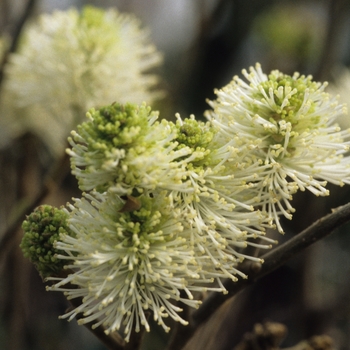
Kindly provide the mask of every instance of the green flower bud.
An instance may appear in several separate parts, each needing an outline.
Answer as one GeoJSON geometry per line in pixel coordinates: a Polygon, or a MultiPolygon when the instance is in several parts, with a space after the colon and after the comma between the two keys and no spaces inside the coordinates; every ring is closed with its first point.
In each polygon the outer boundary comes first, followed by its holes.
{"type": "Polygon", "coordinates": [[[176,126],[178,133],[176,140],[179,142],[179,147],[187,146],[195,150],[199,148],[203,149],[207,148],[209,143],[211,142],[213,138],[214,132],[211,126],[207,123],[202,122],[197,120],[192,116],[181,121],[178,115],[176,126]]]}
{"type": "Polygon", "coordinates": [[[62,250],[57,250],[54,246],[55,242],[59,239],[60,234],[64,234],[73,235],[67,224],[68,213],[67,213],[62,209],[55,208],[49,205],[41,205],[32,212],[23,223],[22,227],[24,231],[24,235],[20,246],[25,257],[29,258],[43,278],[59,274],[66,263],[66,261],[57,258],[57,254],[65,254],[62,250]]]}
{"type": "MultiPolygon", "coordinates": [[[[89,120],[77,126],[78,132],[73,131],[69,141],[72,147],[67,151],[71,158],[72,173],[77,177],[80,187],[83,191],[94,189],[102,192],[117,183],[124,183],[131,189],[137,186],[140,173],[140,167],[144,167],[146,161],[143,159],[139,167],[130,163],[137,160],[139,156],[147,154],[156,144],[156,139],[152,135],[151,127],[158,117],[158,112],[153,111],[145,104],[139,105],[115,103],[96,110],[92,108],[88,114],[89,120]]],[[[154,129],[164,143],[168,132],[165,126],[161,129],[154,129]]],[[[157,154],[161,153],[162,145],[156,148],[157,154]]]]}

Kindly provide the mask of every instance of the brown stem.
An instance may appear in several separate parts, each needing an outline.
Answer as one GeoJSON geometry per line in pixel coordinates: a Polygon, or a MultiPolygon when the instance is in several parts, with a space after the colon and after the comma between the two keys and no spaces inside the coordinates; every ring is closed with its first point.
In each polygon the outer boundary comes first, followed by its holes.
{"type": "Polygon", "coordinates": [[[196,328],[210,317],[220,305],[246,287],[279,267],[312,244],[330,234],[337,228],[350,221],[350,203],[335,209],[331,213],[320,219],[300,233],[285,243],[262,256],[264,263],[260,266],[256,263],[244,263],[238,268],[249,275],[249,279],[241,279],[236,282],[229,281],[224,284],[229,292],[227,295],[216,293],[211,294],[203,303],[201,307],[193,313],[193,323],[196,328]]]}
{"type": "Polygon", "coordinates": [[[17,49],[18,41],[24,25],[25,23],[32,13],[33,10],[36,2],[35,0],[28,0],[22,15],[19,19],[14,31],[12,40],[9,48],[5,55],[4,55],[0,65],[0,86],[2,82],[4,75],[4,68],[7,62],[9,54],[13,52],[17,49]]]}
{"type": "Polygon", "coordinates": [[[48,194],[54,188],[63,181],[64,177],[68,174],[69,168],[69,158],[67,154],[64,154],[57,162],[49,173],[45,178],[43,186],[38,194],[28,203],[22,207],[18,209],[18,210],[12,222],[6,230],[1,236],[0,245],[0,259],[6,256],[6,253],[9,249],[13,241],[14,234],[25,218],[25,215],[33,211],[43,200],[48,194]]]}

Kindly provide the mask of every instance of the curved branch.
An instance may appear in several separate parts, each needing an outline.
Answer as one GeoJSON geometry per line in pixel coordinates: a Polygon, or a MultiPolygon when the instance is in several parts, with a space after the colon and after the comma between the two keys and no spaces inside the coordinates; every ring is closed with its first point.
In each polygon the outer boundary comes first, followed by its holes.
{"type": "Polygon", "coordinates": [[[194,326],[197,327],[211,316],[220,305],[246,287],[279,267],[285,263],[297,254],[301,252],[312,244],[330,234],[342,225],[350,221],[350,203],[334,209],[331,213],[320,219],[300,233],[278,247],[260,257],[265,260],[262,265],[250,262],[242,263],[239,269],[250,276],[248,279],[241,279],[236,282],[228,281],[224,284],[229,293],[225,295],[217,293],[213,293],[205,300],[200,308],[194,312],[192,318],[194,326]]]}

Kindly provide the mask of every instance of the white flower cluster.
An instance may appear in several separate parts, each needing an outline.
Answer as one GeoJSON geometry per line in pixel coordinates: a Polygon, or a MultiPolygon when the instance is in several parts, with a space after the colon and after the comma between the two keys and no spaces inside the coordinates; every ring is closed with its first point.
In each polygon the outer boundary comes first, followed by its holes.
{"type": "Polygon", "coordinates": [[[295,191],[307,189],[317,195],[327,195],[326,181],[340,185],[350,182],[349,156],[347,157],[349,131],[341,131],[333,122],[342,109],[333,98],[324,92],[325,84],[314,83],[311,78],[297,75],[290,76],[274,71],[267,77],[258,64],[250,73],[244,72],[249,84],[236,77],[230,84],[217,92],[217,100],[209,102],[213,109],[207,112],[208,122],[197,121],[193,116],[183,120],[178,114],[176,123],[157,119],[158,115],[145,105],[115,104],[88,112],[89,120],[81,124],[69,140],[72,170],[85,194],[67,209],[69,226],[75,235],[62,234],[55,248],[66,253],[57,257],[67,260],[68,276],[63,278],[51,277],[54,284],[47,289],[65,292],[68,298],[82,298],[82,304],[63,316],[71,319],[81,313],[78,323],[95,322],[95,326],[104,325],[106,332],[123,331],[128,342],[132,330],[139,331],[142,326],[149,330],[148,313],[167,331],[165,318],[169,317],[184,324],[188,323],[180,315],[182,303],[192,307],[199,307],[202,291],[226,292],[221,280],[229,278],[235,282],[237,275],[246,278],[237,265],[245,259],[262,262],[259,258],[244,253],[244,247],[269,248],[274,241],[265,236],[265,230],[276,226],[282,232],[279,216],[283,215],[289,218],[294,210],[290,202],[295,191]]]}
{"type": "Polygon", "coordinates": [[[255,192],[257,201],[276,223],[279,231],[283,232],[278,218],[281,214],[290,219],[294,209],[290,202],[294,193],[307,189],[317,196],[324,196],[330,194],[326,187],[327,182],[342,186],[345,183],[350,184],[350,158],[345,156],[349,149],[350,130],[342,130],[334,121],[347,110],[345,106],[338,104],[337,99],[324,91],[327,85],[312,81],[312,76],[301,76],[296,72],[292,77],[275,70],[269,75],[264,74],[258,63],[255,68],[251,68],[249,72],[242,70],[248,83],[237,77],[225,87],[216,91],[217,100],[208,102],[214,110],[206,112],[213,124],[219,130],[217,136],[230,144],[232,139],[237,139],[236,144],[243,148],[249,163],[260,164],[253,184],[252,193],[255,192]]]}
{"type": "Polygon", "coordinates": [[[103,10],[87,5],[81,12],[75,9],[64,11],[56,11],[51,14],[44,14],[25,28],[18,51],[10,55],[9,62],[6,66],[2,106],[2,123],[8,134],[29,130],[39,136],[52,151],[60,154],[67,136],[72,129],[83,120],[87,110],[109,104],[115,101],[122,103],[130,102],[139,104],[146,100],[149,104],[163,95],[157,87],[159,77],[150,73],[151,69],[160,65],[162,57],[150,40],[148,31],[142,27],[140,21],[132,15],[119,13],[116,9],[103,10]]]}

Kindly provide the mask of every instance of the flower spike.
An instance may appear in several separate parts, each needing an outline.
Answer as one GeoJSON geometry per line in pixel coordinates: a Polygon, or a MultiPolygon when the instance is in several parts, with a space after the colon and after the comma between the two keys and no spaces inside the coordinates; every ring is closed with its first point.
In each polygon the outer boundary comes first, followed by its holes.
{"type": "Polygon", "coordinates": [[[313,81],[311,76],[306,76],[295,73],[292,77],[276,70],[266,75],[258,64],[248,72],[243,69],[243,74],[247,82],[236,76],[228,85],[216,91],[217,99],[209,102],[212,110],[205,113],[218,130],[228,144],[234,139],[237,146],[246,149],[245,158],[251,163],[260,164],[260,169],[256,169],[256,179],[250,182],[256,193],[255,198],[274,220],[279,230],[283,231],[278,219],[281,214],[290,219],[294,209],[290,203],[293,194],[299,190],[303,191],[306,189],[318,196],[325,196],[330,193],[326,188],[327,181],[341,186],[345,183],[350,183],[350,159],[346,154],[349,149],[349,131],[340,129],[334,120],[344,112],[345,106],[338,104],[337,99],[325,92],[326,84],[313,81]]]}

